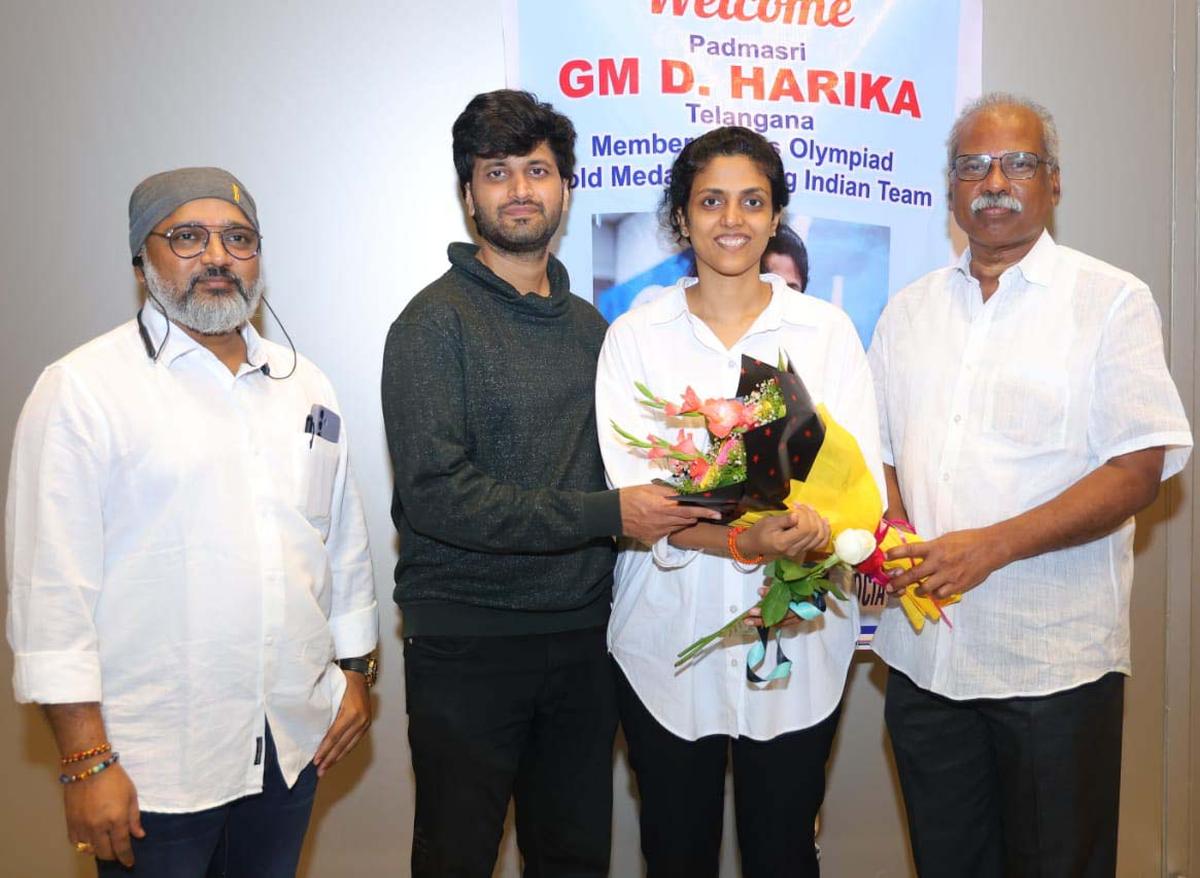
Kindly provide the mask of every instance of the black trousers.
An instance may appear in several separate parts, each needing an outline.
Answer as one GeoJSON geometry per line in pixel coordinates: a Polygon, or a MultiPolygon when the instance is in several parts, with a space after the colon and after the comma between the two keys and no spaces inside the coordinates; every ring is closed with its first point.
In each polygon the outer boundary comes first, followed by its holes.
{"type": "Polygon", "coordinates": [[[640,796],[641,845],[650,878],[717,878],[724,811],[724,791],[728,751],[732,751],[737,834],[743,878],[806,878],[819,875],[812,829],[825,792],[825,771],[841,708],[815,726],[762,741],[713,734],[691,742],[669,732],[650,714],[617,667],[618,697],[621,720],[640,796]]]}
{"type": "Polygon", "coordinates": [[[885,716],[908,814],[910,838],[918,872],[922,878],[1019,878],[1110,878],[1115,875],[1119,800],[1124,676],[1112,672],[1094,682],[1048,696],[954,701],[923,690],[902,673],[891,669],[886,689],[885,716]]]}
{"type": "Polygon", "coordinates": [[[413,637],[405,640],[405,672],[409,728],[416,792],[412,869],[414,878],[491,878],[509,800],[515,796],[517,838],[527,878],[607,876],[610,856],[612,811],[612,755],[616,724],[615,693],[603,628],[546,635],[486,637],[413,637]]]}

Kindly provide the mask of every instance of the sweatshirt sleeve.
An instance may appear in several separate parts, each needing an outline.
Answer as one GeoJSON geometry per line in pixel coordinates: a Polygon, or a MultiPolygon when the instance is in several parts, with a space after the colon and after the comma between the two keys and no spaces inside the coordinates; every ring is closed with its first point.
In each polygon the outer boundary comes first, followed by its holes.
{"type": "MultiPolygon", "coordinates": [[[[393,517],[402,513],[416,533],[465,549],[482,552],[550,552],[573,548],[595,538],[620,534],[620,512],[618,491],[589,492],[523,487],[495,479],[475,466],[470,457],[466,415],[465,383],[459,343],[447,330],[402,318],[393,325],[385,345],[381,392],[385,427],[395,478],[396,500],[393,517]]],[[[533,425],[528,429],[549,429],[549,425],[533,425]]]]}

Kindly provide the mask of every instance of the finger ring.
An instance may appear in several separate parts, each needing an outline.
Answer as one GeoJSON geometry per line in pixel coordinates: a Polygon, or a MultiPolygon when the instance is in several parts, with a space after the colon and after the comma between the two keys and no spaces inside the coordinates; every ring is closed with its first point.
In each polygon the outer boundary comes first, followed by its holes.
{"type": "Polygon", "coordinates": [[[77,853],[84,854],[89,854],[93,852],[94,848],[90,843],[82,841],[74,843],[74,848],[77,853]]]}

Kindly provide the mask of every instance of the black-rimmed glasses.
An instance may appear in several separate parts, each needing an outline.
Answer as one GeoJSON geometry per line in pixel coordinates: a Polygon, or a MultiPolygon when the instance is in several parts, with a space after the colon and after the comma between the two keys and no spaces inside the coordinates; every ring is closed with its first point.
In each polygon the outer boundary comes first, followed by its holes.
{"type": "Polygon", "coordinates": [[[244,226],[227,226],[213,227],[196,224],[185,224],[169,229],[166,233],[150,232],[149,234],[165,238],[174,254],[181,258],[194,258],[200,255],[207,249],[212,231],[217,233],[225,250],[231,257],[241,260],[248,260],[259,254],[262,240],[258,232],[252,228],[244,226]]]}
{"type": "Polygon", "coordinates": [[[954,158],[954,170],[958,179],[964,181],[978,181],[987,177],[994,162],[999,161],[1000,167],[1005,177],[1011,180],[1024,180],[1033,178],[1040,163],[1053,167],[1055,163],[1032,152],[1018,151],[995,156],[987,154],[961,154],[954,158]]]}

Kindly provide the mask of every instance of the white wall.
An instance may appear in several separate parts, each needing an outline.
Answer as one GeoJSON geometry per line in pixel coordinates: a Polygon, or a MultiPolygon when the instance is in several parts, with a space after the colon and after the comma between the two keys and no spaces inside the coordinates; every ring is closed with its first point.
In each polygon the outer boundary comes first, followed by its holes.
{"type": "MultiPolygon", "coordinates": [[[[499,5],[485,0],[319,4],[211,0],[186,12],[147,0],[78,4],[0,0],[0,326],[4,355],[0,392],[0,459],[6,460],[18,409],[42,365],[131,315],[137,304],[125,240],[125,207],[131,186],[150,172],[187,164],[221,164],[241,176],[258,202],[265,236],[264,261],[276,307],[299,346],[329,373],[341,395],[370,522],[382,616],[383,670],[372,737],[323,782],[305,857],[307,876],[407,875],[412,799],[396,614],[390,600],[394,537],[388,514],[391,481],[378,406],[379,358],[388,324],[413,294],[445,269],[445,243],[466,235],[450,157],[450,123],[471,95],[504,84],[499,5]],[[177,87],[182,73],[201,83],[192,93],[177,87]]],[[[1170,276],[1173,4],[1020,0],[986,9],[984,85],[1025,91],[1043,99],[1059,115],[1064,143],[1064,203],[1057,222],[1060,239],[1125,266],[1150,281],[1165,307],[1170,276]]],[[[888,761],[881,719],[881,670],[866,657],[854,662],[820,838],[828,876],[902,876],[910,873],[899,802],[888,761]]],[[[1141,539],[1134,641],[1137,676],[1130,689],[1121,875],[1152,875],[1161,872],[1163,680],[1164,542],[1157,531],[1141,539]]],[[[50,737],[36,712],[0,698],[0,754],[7,792],[0,804],[1,873],[24,876],[88,874],[65,840],[50,737]]],[[[640,875],[633,784],[621,756],[617,757],[614,876],[640,875]]],[[[732,828],[727,826],[724,875],[734,875],[732,828]]],[[[518,874],[510,834],[500,874],[518,874]]],[[[8,678],[12,657],[0,649],[0,678],[8,678]]]]}

